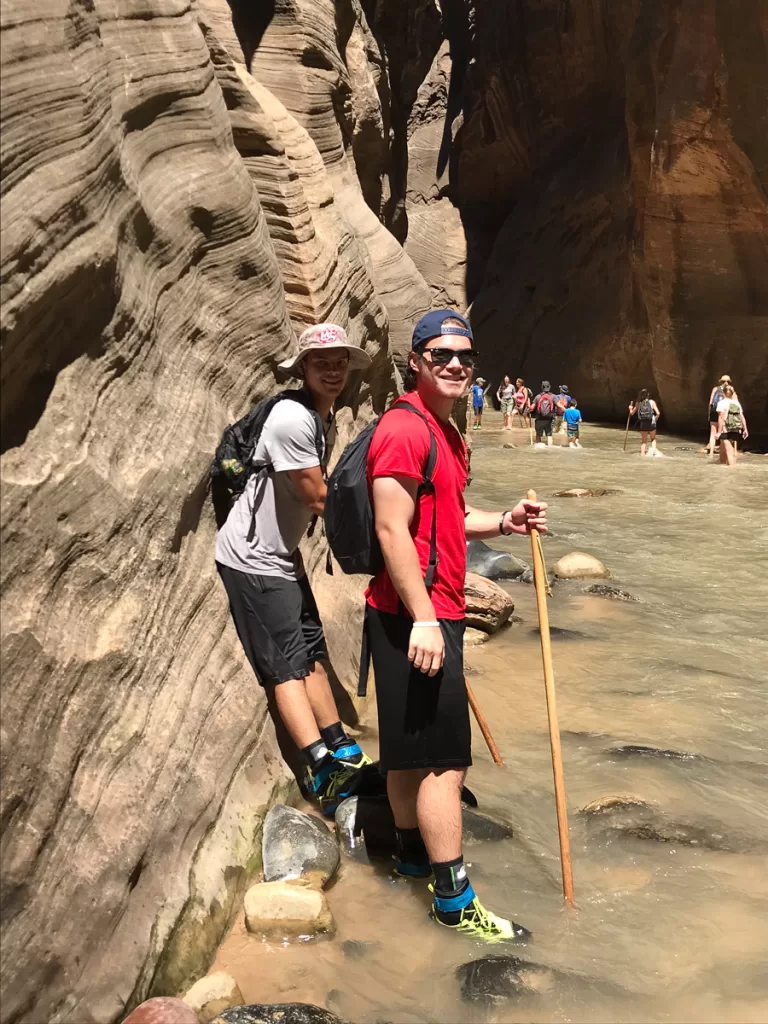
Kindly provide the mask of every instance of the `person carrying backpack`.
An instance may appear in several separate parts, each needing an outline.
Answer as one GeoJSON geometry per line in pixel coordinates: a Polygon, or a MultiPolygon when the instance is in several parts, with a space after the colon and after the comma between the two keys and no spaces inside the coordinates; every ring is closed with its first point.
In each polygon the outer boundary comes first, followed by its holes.
{"type": "Polygon", "coordinates": [[[562,429],[564,414],[567,408],[571,397],[568,386],[559,385],[559,394],[555,397],[556,412],[554,429],[554,433],[560,433],[562,429]]]}
{"type": "Polygon", "coordinates": [[[733,387],[729,382],[722,385],[722,397],[717,405],[718,417],[717,431],[719,439],[720,451],[719,460],[721,464],[734,465],[736,461],[736,444],[749,436],[746,419],[741,405],[733,387]]]}
{"type": "Polygon", "coordinates": [[[656,425],[661,413],[655,401],[649,397],[648,389],[642,389],[639,393],[637,401],[629,403],[629,416],[637,415],[639,429],[641,433],[641,455],[646,455],[648,442],[650,439],[651,449],[654,454],[657,450],[656,445],[656,425]]]}
{"type": "Polygon", "coordinates": [[[467,453],[462,437],[449,421],[453,403],[468,390],[477,356],[469,322],[450,309],[428,312],[414,327],[406,384],[408,392],[378,421],[367,452],[367,470],[377,537],[383,562],[366,591],[365,635],[375,674],[382,770],[387,769],[387,788],[396,826],[396,873],[416,880],[434,875],[432,918],[439,924],[487,942],[527,937],[527,930],[484,909],[473,891],[463,862],[461,794],[465,772],[471,764],[471,732],[463,663],[465,604],[466,540],[546,529],[546,505],[523,500],[505,512],[487,512],[465,506],[463,494],[467,475],[467,453]]]}
{"type": "Polygon", "coordinates": [[[313,791],[325,814],[333,814],[356,770],[372,762],[344,731],[322,661],[328,654],[319,612],[297,548],[313,516],[323,516],[327,491],[323,468],[334,439],[333,404],[344,388],[350,370],[365,369],[371,364],[368,354],[349,342],[343,327],[327,323],[308,328],[300,335],[297,354],[279,366],[304,382],[302,389],[268,399],[226,432],[211,469],[214,480],[230,473],[234,464],[239,475],[235,487],[241,490],[217,536],[215,558],[240,641],[260,684],[270,690],[284,726],[304,758],[311,775],[313,791]],[[255,421],[257,436],[248,433],[255,421]]]}
{"type": "MultiPolygon", "coordinates": [[[[724,396],[723,388],[727,384],[732,386],[732,382],[729,375],[722,375],[719,379],[718,383],[712,388],[709,399],[708,412],[708,417],[710,429],[710,434],[707,446],[709,456],[713,455],[717,437],[719,416],[717,409],[719,403],[724,396]]],[[[734,400],[738,401],[738,396],[736,395],[734,400]]]]}
{"type": "Polygon", "coordinates": [[[536,418],[535,423],[536,444],[542,444],[545,437],[547,446],[553,446],[553,424],[556,414],[556,397],[551,393],[549,381],[542,381],[540,393],[533,399],[532,410],[536,418]]]}

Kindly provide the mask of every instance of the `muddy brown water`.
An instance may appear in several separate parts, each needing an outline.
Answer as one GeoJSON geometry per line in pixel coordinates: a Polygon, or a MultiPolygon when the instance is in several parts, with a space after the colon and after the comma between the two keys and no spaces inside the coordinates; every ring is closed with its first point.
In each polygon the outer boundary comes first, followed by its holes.
{"type": "MultiPolygon", "coordinates": [[[[268,944],[248,935],[239,919],[214,964],[235,974],[247,1002],[315,1002],[354,1022],[764,1022],[768,1020],[768,648],[764,613],[768,604],[768,459],[746,455],[733,470],[723,468],[690,450],[691,440],[660,436],[664,459],[641,459],[635,434],[623,454],[621,429],[586,425],[583,450],[500,449],[505,440],[524,445],[525,432],[501,433],[492,415],[489,429],[475,435],[469,503],[506,508],[532,486],[551,506],[552,535],[543,544],[548,565],[570,550],[585,550],[605,561],[616,584],[640,600],[626,603],[582,594],[583,583],[556,584],[549,608],[552,625],[581,635],[553,640],[578,909],[563,908],[542,673],[533,587],[507,582],[522,620],[467,654],[471,682],[507,764],[495,767],[476,729],[469,783],[484,810],[513,825],[515,837],[501,843],[467,845],[464,852],[475,888],[486,905],[534,929],[532,944],[507,950],[567,974],[548,991],[488,1008],[463,1001],[454,972],[459,964],[506,948],[481,946],[430,923],[425,885],[390,880],[385,869],[346,861],[328,896],[337,926],[335,938],[291,945],[268,944]],[[630,795],[647,803],[655,820],[693,829],[694,845],[657,841],[607,827],[627,817],[591,819],[578,813],[586,804],[606,795],[630,795]],[[555,499],[551,493],[571,487],[616,488],[623,493],[590,499],[555,499]],[[698,755],[687,759],[610,753],[629,744],[698,755]]],[[[512,538],[491,543],[530,561],[528,541],[512,538]]]]}

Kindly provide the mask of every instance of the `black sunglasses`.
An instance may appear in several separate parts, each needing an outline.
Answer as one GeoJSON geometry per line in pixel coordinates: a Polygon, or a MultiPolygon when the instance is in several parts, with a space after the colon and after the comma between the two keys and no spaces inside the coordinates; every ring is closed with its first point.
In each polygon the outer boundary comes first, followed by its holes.
{"type": "Polygon", "coordinates": [[[478,350],[470,349],[455,350],[447,347],[432,347],[421,354],[429,354],[433,364],[439,366],[446,366],[455,358],[457,357],[462,367],[469,368],[473,368],[476,364],[479,354],[478,350]]]}

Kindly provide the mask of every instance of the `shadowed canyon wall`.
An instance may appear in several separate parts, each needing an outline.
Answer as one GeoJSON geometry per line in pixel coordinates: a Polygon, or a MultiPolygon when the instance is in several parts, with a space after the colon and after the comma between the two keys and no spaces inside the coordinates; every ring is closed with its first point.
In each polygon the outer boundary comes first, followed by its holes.
{"type": "MultiPolygon", "coordinates": [[[[341,418],[341,444],[395,392],[413,320],[434,304],[471,305],[487,377],[509,371],[567,380],[589,415],[621,416],[628,393],[643,382],[656,388],[669,423],[694,426],[713,375],[732,373],[753,424],[766,426],[768,109],[765,6],[758,0],[523,0],[515,4],[379,0],[230,0],[68,0],[2,0],[2,765],[2,1019],[9,1022],[110,1021],[151,992],[175,993],[205,969],[248,874],[258,865],[258,835],[265,808],[289,783],[260,691],[242,657],[212,565],[214,519],[207,493],[207,467],[222,427],[278,385],[275,367],[306,323],[338,319],[375,360],[367,381],[351,381],[341,418]]],[[[304,552],[326,619],[334,667],[343,687],[354,684],[360,581],[325,577],[323,540],[314,537],[304,552]]]]}

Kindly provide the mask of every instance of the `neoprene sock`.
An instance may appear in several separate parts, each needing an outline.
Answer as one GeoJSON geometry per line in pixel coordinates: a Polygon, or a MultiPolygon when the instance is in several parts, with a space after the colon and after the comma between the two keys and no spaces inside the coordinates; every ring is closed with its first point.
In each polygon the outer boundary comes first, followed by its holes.
{"type": "Polygon", "coordinates": [[[344,746],[349,745],[350,739],[340,721],[320,729],[322,739],[331,751],[336,750],[344,746]]]}
{"type": "Polygon", "coordinates": [[[395,828],[396,841],[396,852],[397,870],[402,874],[407,874],[419,877],[427,877],[431,872],[428,854],[418,827],[406,829],[395,828]]]}
{"type": "Polygon", "coordinates": [[[444,924],[458,924],[461,919],[462,911],[476,897],[467,876],[462,856],[448,862],[432,862],[432,868],[435,878],[434,894],[435,898],[435,913],[444,924]]]}
{"type": "Polygon", "coordinates": [[[316,774],[317,768],[326,761],[327,758],[332,757],[324,739],[319,739],[305,748],[303,748],[301,752],[313,775],[316,774]]]}

